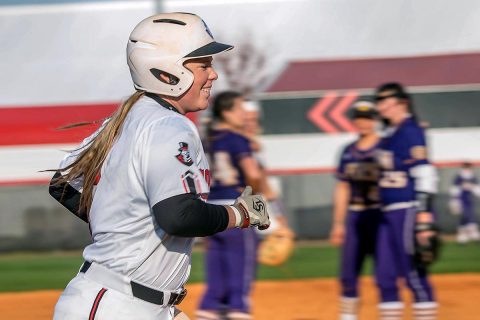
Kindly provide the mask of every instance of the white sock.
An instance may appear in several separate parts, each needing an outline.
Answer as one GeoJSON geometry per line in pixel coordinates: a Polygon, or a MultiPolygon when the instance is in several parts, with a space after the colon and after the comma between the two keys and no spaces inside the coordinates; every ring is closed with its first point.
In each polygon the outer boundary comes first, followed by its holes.
{"type": "Polygon", "coordinates": [[[197,317],[194,319],[199,320],[218,320],[220,319],[219,315],[215,312],[202,310],[197,310],[195,316],[197,317]]]}
{"type": "Polygon", "coordinates": [[[251,314],[240,312],[233,311],[235,312],[229,312],[227,315],[227,319],[232,320],[251,320],[252,318],[251,314]]]}
{"type": "Polygon", "coordinates": [[[478,227],[479,226],[475,223],[471,223],[466,226],[468,234],[469,239],[475,241],[480,240],[480,233],[478,227]]]}
{"type": "Polygon", "coordinates": [[[403,315],[404,304],[402,302],[398,301],[393,301],[395,302],[383,302],[379,304],[380,320],[401,320],[403,315]]]}
{"type": "Polygon", "coordinates": [[[359,299],[356,297],[341,297],[340,300],[340,320],[357,320],[358,310],[359,299]]]}
{"type": "Polygon", "coordinates": [[[468,234],[466,228],[466,226],[459,226],[457,232],[457,242],[461,244],[466,243],[468,240],[468,234]]]}
{"type": "Polygon", "coordinates": [[[435,320],[436,318],[437,312],[437,308],[438,306],[436,302],[419,302],[413,304],[413,310],[414,320],[435,320]]]}

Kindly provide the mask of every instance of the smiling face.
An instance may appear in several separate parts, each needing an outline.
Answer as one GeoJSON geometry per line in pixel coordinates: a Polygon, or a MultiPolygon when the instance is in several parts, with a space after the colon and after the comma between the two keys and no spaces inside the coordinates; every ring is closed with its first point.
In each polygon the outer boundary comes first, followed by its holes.
{"type": "Polygon", "coordinates": [[[205,110],[208,106],[208,102],[213,82],[218,78],[218,74],[215,71],[212,65],[213,57],[206,57],[202,58],[187,60],[184,64],[185,67],[192,72],[194,79],[193,83],[187,92],[175,100],[174,106],[183,114],[201,110],[205,110]]]}

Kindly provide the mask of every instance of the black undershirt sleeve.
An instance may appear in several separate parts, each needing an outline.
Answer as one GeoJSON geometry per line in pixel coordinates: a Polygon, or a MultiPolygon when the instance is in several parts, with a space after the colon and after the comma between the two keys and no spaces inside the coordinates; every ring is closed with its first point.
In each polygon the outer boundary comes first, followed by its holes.
{"type": "Polygon", "coordinates": [[[153,213],[158,225],[170,235],[185,237],[199,237],[208,236],[223,231],[227,228],[229,219],[227,209],[220,205],[215,205],[206,203],[197,197],[199,196],[191,194],[185,194],[177,195],[161,201],[153,206],[153,213]]]}
{"type": "Polygon", "coordinates": [[[79,212],[79,208],[80,200],[81,193],[66,182],[56,183],[61,176],[61,174],[58,170],[53,177],[50,183],[49,190],[50,195],[71,212],[84,221],[88,223],[88,219],[87,215],[83,212],[79,212]]]}

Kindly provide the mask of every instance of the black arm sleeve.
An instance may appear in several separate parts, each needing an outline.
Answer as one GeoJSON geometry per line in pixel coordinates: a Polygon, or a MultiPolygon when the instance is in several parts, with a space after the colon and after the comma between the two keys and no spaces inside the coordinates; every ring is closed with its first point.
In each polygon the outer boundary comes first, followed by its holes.
{"type": "Polygon", "coordinates": [[[85,212],[79,212],[79,208],[80,200],[81,193],[74,188],[66,182],[56,183],[61,174],[58,170],[53,177],[50,183],[49,190],[50,195],[71,212],[84,221],[88,223],[88,218],[85,212]]]}
{"type": "Polygon", "coordinates": [[[194,194],[180,194],[161,201],[153,206],[153,213],[158,225],[170,235],[185,237],[199,237],[208,236],[223,231],[227,228],[229,219],[227,209],[220,205],[207,204],[201,200],[194,194]]]}

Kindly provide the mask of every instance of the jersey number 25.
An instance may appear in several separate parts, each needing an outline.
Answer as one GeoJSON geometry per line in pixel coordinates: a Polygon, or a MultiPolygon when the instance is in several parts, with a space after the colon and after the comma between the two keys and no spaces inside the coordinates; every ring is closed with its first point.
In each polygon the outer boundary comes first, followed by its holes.
{"type": "Polygon", "coordinates": [[[408,178],[406,174],[406,172],[400,171],[385,171],[387,172],[383,172],[383,176],[379,182],[379,186],[385,188],[402,188],[406,187],[408,182],[408,178]]]}

